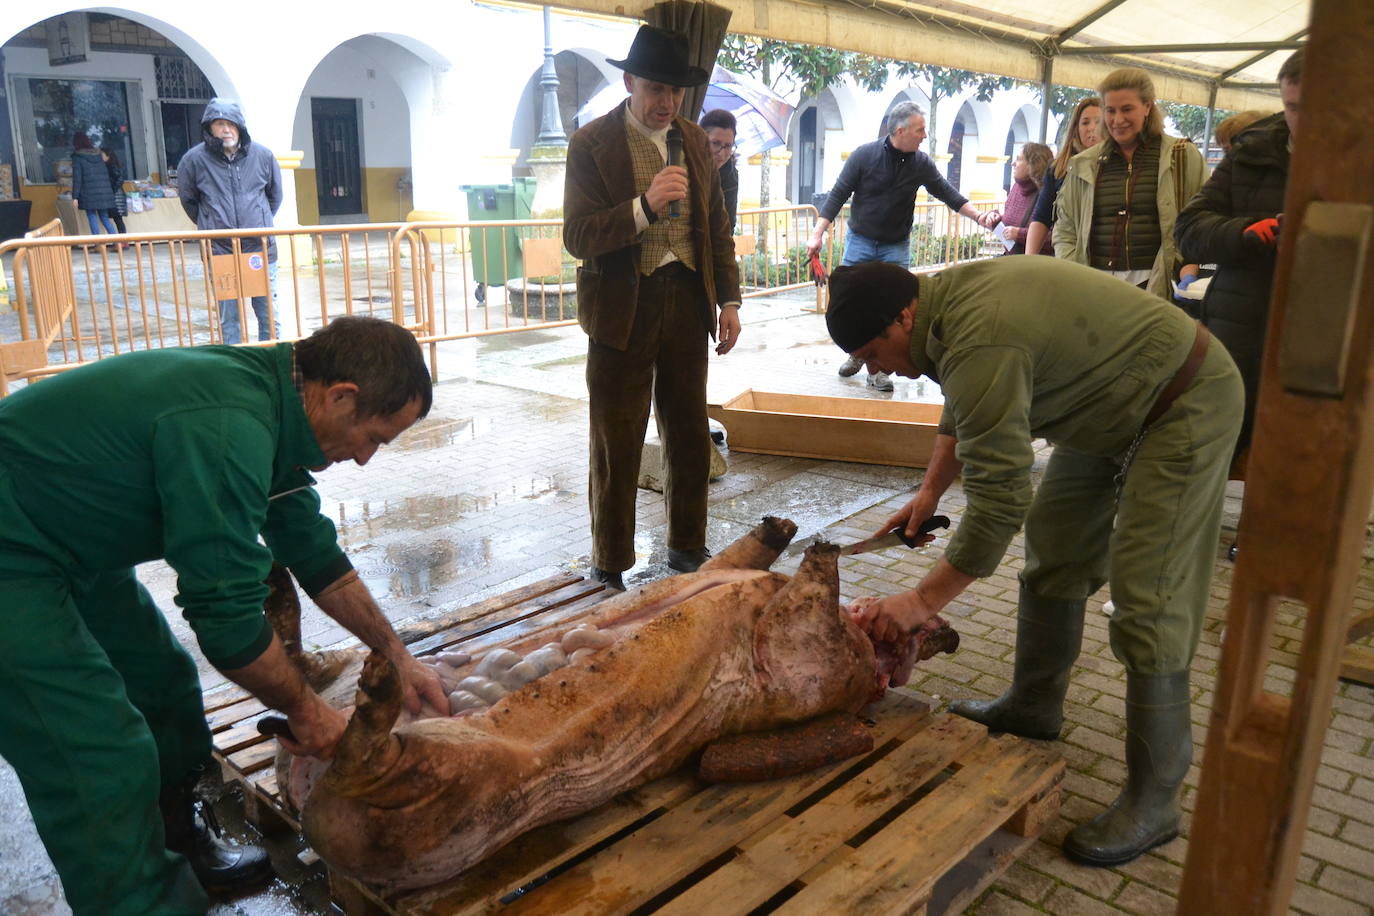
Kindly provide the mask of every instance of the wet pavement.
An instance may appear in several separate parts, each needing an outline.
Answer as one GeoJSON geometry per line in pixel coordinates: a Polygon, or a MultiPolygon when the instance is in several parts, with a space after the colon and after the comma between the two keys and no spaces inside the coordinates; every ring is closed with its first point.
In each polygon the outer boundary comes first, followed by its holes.
{"type": "MultiPolygon", "coordinates": [[[[588,563],[585,338],[576,327],[442,344],[434,410],[365,467],[341,466],[320,474],[318,491],[348,553],[392,622],[431,616],[560,572],[586,573],[588,563]]],[[[1172,912],[1187,835],[1118,870],[1083,869],[1065,862],[1053,843],[1111,799],[1122,775],[1120,731],[1125,678],[1110,652],[1100,605],[1104,592],[1089,609],[1088,633],[1071,692],[1063,751],[1069,763],[1064,812],[1043,841],[986,893],[972,913],[1172,912]]],[[[792,518],[799,526],[798,541],[822,531],[840,543],[868,534],[905,502],[920,473],[909,469],[727,451],[730,472],[710,486],[708,547],[722,548],[767,513],[792,518]]],[[[1295,913],[1368,913],[1374,887],[1358,864],[1374,851],[1374,690],[1344,683],[1339,691],[1294,900],[1295,913]]],[[[745,331],[733,354],[711,358],[710,401],[721,402],[748,388],[788,393],[938,401],[939,389],[927,382],[898,379],[890,395],[836,375],[842,354],[828,341],[810,289],[744,303],[745,331]]],[[[1006,686],[1015,627],[1015,577],[1022,560],[1019,537],[996,574],[975,584],[948,614],[965,638],[959,655],[924,662],[911,686],[938,704],[954,696],[993,696],[1006,686]]],[[[10,769],[0,769],[0,914],[44,916],[68,912],[10,769]]],[[[281,879],[264,892],[217,904],[216,916],[328,912],[322,869],[293,837],[273,837],[268,844],[281,879]]],[[[1231,568],[1223,558],[1239,515],[1241,486],[1232,484],[1217,565],[1217,583],[1194,670],[1197,764],[1210,707],[1231,568]]],[[[934,550],[855,557],[841,567],[842,595],[887,594],[911,587],[940,553],[934,550]]],[[[661,495],[639,491],[636,564],[625,576],[630,587],[667,575],[661,495]]],[[[203,662],[171,601],[174,579],[165,565],[148,564],[139,573],[196,657],[207,689],[224,680],[203,662]]],[[[1268,688],[1285,693],[1293,682],[1294,626],[1285,626],[1273,637],[1277,654],[1268,688]]],[[[302,634],[308,649],[346,642],[348,633],[307,605],[302,634]]],[[[231,788],[219,808],[238,835],[247,835],[231,788]]],[[[1374,602],[1374,576],[1367,561],[1356,596],[1364,608],[1374,602]]],[[[957,520],[964,502],[957,483],[940,508],[957,520]]],[[[1190,811],[1198,772],[1194,765],[1184,805],[1190,811]]],[[[784,556],[776,568],[793,569],[799,558],[784,556]]]]}

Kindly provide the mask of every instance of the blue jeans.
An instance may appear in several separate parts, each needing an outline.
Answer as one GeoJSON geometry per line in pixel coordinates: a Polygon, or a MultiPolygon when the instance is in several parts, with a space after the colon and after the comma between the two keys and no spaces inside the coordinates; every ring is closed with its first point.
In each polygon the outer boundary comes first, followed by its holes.
{"type": "Polygon", "coordinates": [[[103,223],[106,234],[117,234],[115,226],[108,216],[105,210],[84,210],[90,226],[90,234],[95,235],[101,234],[101,224],[103,223]]]}
{"type": "MultiPolygon", "coordinates": [[[[238,344],[242,337],[237,299],[218,301],[223,344],[238,344]]],[[[249,299],[257,321],[258,341],[265,341],[280,337],[280,322],[273,321],[269,322],[269,311],[266,296],[256,296],[249,299]]],[[[268,261],[267,273],[274,309],[278,300],[276,284],[277,265],[275,261],[268,261]]]]}
{"type": "Polygon", "coordinates": [[[851,230],[847,234],[841,265],[846,266],[875,261],[882,261],[895,264],[909,269],[911,256],[909,238],[896,242],[880,242],[861,235],[851,230]]]}

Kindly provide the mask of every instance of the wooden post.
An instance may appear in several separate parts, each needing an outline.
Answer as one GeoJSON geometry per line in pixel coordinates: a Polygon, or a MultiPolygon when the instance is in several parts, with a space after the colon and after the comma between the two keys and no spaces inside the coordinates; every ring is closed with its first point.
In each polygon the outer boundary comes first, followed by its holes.
{"type": "Polygon", "coordinates": [[[1221,664],[1178,913],[1284,914],[1288,908],[1347,630],[1374,478],[1374,261],[1369,237],[1374,223],[1374,173],[1368,166],[1374,143],[1374,103],[1365,89],[1374,81],[1374,5],[1367,0],[1316,0],[1302,81],[1303,110],[1291,166],[1244,510],[1221,664]],[[1284,601],[1306,607],[1302,645],[1291,700],[1262,690],[1275,614],[1284,601]]]}

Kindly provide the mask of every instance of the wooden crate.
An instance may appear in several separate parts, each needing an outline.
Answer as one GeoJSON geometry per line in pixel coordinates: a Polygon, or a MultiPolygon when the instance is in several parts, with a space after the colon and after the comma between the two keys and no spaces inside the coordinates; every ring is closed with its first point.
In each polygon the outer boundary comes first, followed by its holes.
{"type": "Polygon", "coordinates": [[[943,407],[933,404],[865,398],[852,398],[773,393],[749,389],[721,405],[708,405],[708,415],[726,426],[730,450],[912,467],[928,466],[943,407]]]}
{"type": "MultiPolygon", "coordinates": [[[[477,866],[444,883],[416,891],[385,893],[331,871],[330,891],[348,916],[446,914],[589,914],[659,912],[692,916],[776,911],[786,913],[957,913],[1036,840],[1057,812],[1064,765],[1056,751],[1010,736],[991,738],[983,726],[955,716],[932,716],[925,705],[906,693],[892,692],[866,711],[876,740],[873,753],[790,779],[744,785],[706,785],[684,770],[622,795],[583,816],[532,830],[477,866]]],[[[418,654],[460,644],[466,650],[498,645],[551,622],[568,622],[586,613],[605,596],[598,585],[563,576],[525,588],[408,632],[418,654]]],[[[298,830],[280,804],[271,765],[272,742],[258,740],[252,727],[264,710],[231,690],[206,697],[218,751],[227,771],[244,782],[252,816],[267,829],[273,821],[298,830]]]]}

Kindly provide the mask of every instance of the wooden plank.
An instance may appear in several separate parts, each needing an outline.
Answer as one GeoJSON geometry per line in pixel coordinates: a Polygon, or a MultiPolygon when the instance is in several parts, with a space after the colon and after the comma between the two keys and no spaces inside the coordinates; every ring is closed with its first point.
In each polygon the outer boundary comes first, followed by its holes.
{"type": "Polygon", "coordinates": [[[988,737],[961,759],[965,765],[940,786],[848,855],[843,865],[831,869],[779,908],[781,913],[907,913],[926,904],[939,877],[948,872],[1016,810],[1062,775],[1063,760],[1014,736],[997,738],[988,737]]]}
{"type": "Polygon", "coordinates": [[[213,712],[248,699],[252,696],[247,690],[234,684],[230,683],[218,687],[203,693],[203,706],[207,712],[213,712]]]}
{"type": "Polygon", "coordinates": [[[987,736],[987,728],[963,717],[944,715],[864,772],[833,791],[827,797],[781,827],[662,908],[660,913],[687,916],[711,911],[714,901],[728,901],[731,911],[747,912],[761,905],[864,828],[875,822],[987,736]]]}
{"type": "Polygon", "coordinates": [[[388,897],[388,902],[398,914],[460,914],[485,912],[496,907],[500,899],[661,808],[676,805],[701,790],[701,785],[689,772],[680,771],[624,794],[580,817],[539,827],[519,837],[476,867],[438,885],[388,897]]]}
{"type": "Polygon", "coordinates": [[[260,741],[224,757],[228,764],[236,771],[246,776],[255,772],[273,763],[278,746],[275,740],[264,737],[260,741]]]}
{"type": "Polygon", "coordinates": [[[610,848],[550,880],[547,884],[511,903],[501,913],[516,916],[539,914],[604,914],[629,912],[728,850],[739,839],[754,832],[851,768],[866,766],[884,754],[883,745],[915,726],[928,724],[928,711],[923,703],[911,708],[896,694],[893,702],[875,722],[875,751],[866,757],[851,759],[794,778],[747,785],[715,785],[706,788],[610,848]]]}
{"type": "Polygon", "coordinates": [[[260,743],[263,739],[257,728],[258,716],[249,721],[245,721],[214,735],[214,749],[227,756],[248,747],[260,743]]]}
{"type": "Polygon", "coordinates": [[[403,643],[409,644],[454,626],[516,606],[585,580],[580,576],[569,574],[560,574],[435,617],[405,625],[396,629],[403,643]]]}
{"type": "Polygon", "coordinates": [[[1340,674],[1341,678],[1374,687],[1374,651],[1360,646],[1347,646],[1344,651],[1341,662],[1340,674]]]}
{"type": "MultiPolygon", "coordinates": [[[[248,718],[255,718],[266,711],[266,707],[258,700],[250,695],[236,702],[207,713],[207,721],[212,732],[221,732],[248,718]]],[[[219,748],[218,739],[215,747],[219,748]]]]}

